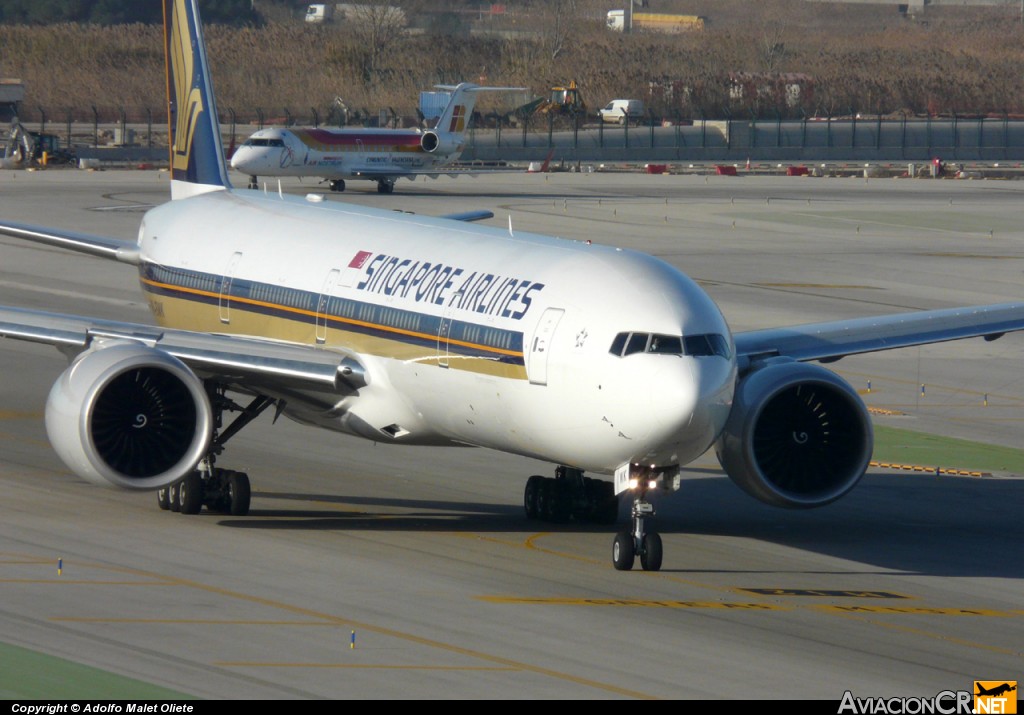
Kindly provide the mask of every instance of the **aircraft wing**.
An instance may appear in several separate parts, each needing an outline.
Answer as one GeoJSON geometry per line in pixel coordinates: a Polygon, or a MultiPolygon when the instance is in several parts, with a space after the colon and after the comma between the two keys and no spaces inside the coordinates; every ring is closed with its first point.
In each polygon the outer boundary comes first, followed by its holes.
{"type": "Polygon", "coordinates": [[[994,340],[1009,332],[1024,330],[1024,302],[915,312],[741,332],[734,335],[741,370],[756,360],[778,356],[789,357],[799,361],[813,361],[832,362],[849,355],[976,337],[994,340]]]}
{"type": "Polygon", "coordinates": [[[139,250],[137,245],[132,242],[70,231],[62,231],[12,222],[0,222],[0,235],[5,235],[34,242],[136,265],[139,260],[139,250]]]}
{"type": "Polygon", "coordinates": [[[157,348],[181,360],[200,374],[215,376],[227,382],[256,389],[261,386],[307,389],[341,393],[353,391],[365,384],[365,368],[354,354],[263,339],[166,329],[149,325],[89,318],[0,306],[0,337],[52,345],[71,356],[89,348],[94,341],[129,341],[157,348]]]}

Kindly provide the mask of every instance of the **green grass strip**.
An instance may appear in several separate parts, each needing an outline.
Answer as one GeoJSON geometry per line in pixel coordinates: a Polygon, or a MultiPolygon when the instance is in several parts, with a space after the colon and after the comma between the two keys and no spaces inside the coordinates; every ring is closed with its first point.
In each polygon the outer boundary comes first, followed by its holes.
{"type": "Polygon", "coordinates": [[[875,425],[875,441],[873,457],[875,461],[987,472],[1007,472],[1024,476],[1024,450],[916,432],[884,426],[875,425]]]}
{"type": "Polygon", "coordinates": [[[0,643],[0,699],[82,700],[86,699],[109,700],[170,700],[197,699],[192,696],[105,671],[9,644],[0,643]]]}

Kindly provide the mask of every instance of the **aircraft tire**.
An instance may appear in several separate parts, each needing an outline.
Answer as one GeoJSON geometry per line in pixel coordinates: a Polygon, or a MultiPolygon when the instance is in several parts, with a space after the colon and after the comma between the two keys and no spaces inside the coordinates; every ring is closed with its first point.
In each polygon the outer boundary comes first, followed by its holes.
{"type": "Polygon", "coordinates": [[[167,486],[158,490],[156,494],[157,500],[157,504],[160,510],[166,511],[170,509],[170,501],[169,494],[170,490],[167,486]]]}
{"type": "Polygon", "coordinates": [[[179,511],[184,514],[197,514],[202,510],[204,485],[202,478],[199,472],[194,470],[185,477],[179,484],[178,489],[179,511]]]}
{"type": "Polygon", "coordinates": [[[180,482],[176,482],[168,487],[168,494],[169,510],[172,512],[180,512],[179,489],[180,482]]]}
{"type": "Polygon", "coordinates": [[[615,536],[612,553],[613,559],[613,564],[616,570],[624,571],[628,571],[632,569],[634,564],[635,555],[632,535],[628,532],[620,532],[615,536]]]}
{"type": "Polygon", "coordinates": [[[662,565],[663,549],[663,545],[660,535],[656,532],[649,532],[644,536],[643,543],[643,549],[641,552],[641,565],[644,571],[659,571],[662,565]]]}
{"type": "Polygon", "coordinates": [[[540,484],[544,478],[537,475],[532,475],[527,482],[524,491],[524,508],[527,518],[531,520],[535,520],[539,518],[538,499],[540,488],[540,484]]]}
{"type": "Polygon", "coordinates": [[[251,497],[251,486],[249,478],[247,474],[242,472],[231,472],[228,477],[229,485],[229,513],[234,516],[246,516],[249,512],[251,497]]]}

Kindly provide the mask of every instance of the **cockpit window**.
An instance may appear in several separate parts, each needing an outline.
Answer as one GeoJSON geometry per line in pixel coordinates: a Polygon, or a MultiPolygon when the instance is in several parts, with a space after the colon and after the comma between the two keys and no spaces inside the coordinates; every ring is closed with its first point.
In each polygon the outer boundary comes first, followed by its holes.
{"type": "Polygon", "coordinates": [[[653,334],[647,351],[651,353],[679,355],[683,354],[682,339],[680,336],[676,336],[653,334]]]}
{"type": "Polygon", "coordinates": [[[623,355],[645,352],[646,350],[649,334],[639,333],[632,333],[627,342],[623,355]]]}
{"type": "Polygon", "coordinates": [[[280,139],[256,138],[248,138],[243,144],[243,146],[268,147],[284,147],[284,142],[280,139]]]}
{"type": "Polygon", "coordinates": [[[638,353],[645,353],[699,357],[716,356],[729,359],[731,355],[728,342],[722,334],[706,334],[686,336],[644,333],[628,333],[624,332],[616,335],[610,347],[611,354],[623,357],[638,353]]]}
{"type": "Polygon", "coordinates": [[[683,338],[685,351],[685,354],[695,356],[718,356],[726,358],[730,358],[730,352],[728,344],[723,335],[717,334],[705,334],[703,335],[687,336],[683,338]]]}

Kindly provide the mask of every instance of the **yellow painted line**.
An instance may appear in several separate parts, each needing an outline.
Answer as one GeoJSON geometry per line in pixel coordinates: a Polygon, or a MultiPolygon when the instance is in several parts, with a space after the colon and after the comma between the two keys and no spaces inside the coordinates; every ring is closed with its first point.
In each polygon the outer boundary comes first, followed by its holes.
{"type": "Polygon", "coordinates": [[[885,599],[911,599],[915,597],[888,591],[842,590],[809,589],[770,588],[739,588],[735,591],[761,596],[780,597],[813,597],[836,598],[885,599]]]}
{"type": "Polygon", "coordinates": [[[765,611],[784,611],[793,610],[788,607],[761,603],[736,603],[693,601],[631,599],[597,598],[533,598],[490,596],[480,596],[476,599],[491,603],[525,605],[541,605],[606,606],[642,607],[649,608],[748,610],[765,611]]]}
{"type": "MultiPolygon", "coordinates": [[[[877,407],[868,406],[867,410],[870,414],[874,414],[890,416],[903,416],[907,414],[899,410],[877,407]]],[[[869,394],[864,390],[858,392],[858,394],[869,394]]]]}
{"type": "Polygon", "coordinates": [[[321,620],[313,621],[291,620],[237,619],[184,619],[164,618],[113,618],[91,617],[54,617],[49,619],[51,622],[119,624],[190,624],[213,625],[244,625],[291,626],[328,626],[334,628],[341,627],[335,622],[321,620]]]}
{"type": "Polygon", "coordinates": [[[33,411],[29,412],[25,411],[10,411],[0,410],[0,420],[38,419],[43,417],[44,413],[40,411],[33,411]]]}
{"type": "Polygon", "coordinates": [[[763,287],[776,287],[797,288],[820,289],[878,289],[874,286],[851,284],[839,284],[809,283],[761,282],[752,285],[763,287]]]}
{"type": "Polygon", "coordinates": [[[1016,612],[986,609],[948,608],[889,606],[869,606],[813,605],[810,609],[831,612],[858,614],[919,615],[963,616],[1005,617],[1016,617],[1016,612]]]}
{"type": "Polygon", "coordinates": [[[920,637],[933,639],[979,650],[1018,657],[1024,656],[1024,651],[1016,650],[972,641],[965,639],[932,632],[922,629],[889,622],[885,622],[863,617],[857,614],[837,614],[859,622],[869,624],[884,629],[909,634],[920,637]]]}
{"type": "Polygon", "coordinates": [[[992,477],[992,473],[963,470],[952,468],[941,468],[933,466],[914,465],[871,461],[869,467],[894,470],[911,471],[920,473],[935,474],[951,476],[992,477]]]}
{"type": "Polygon", "coordinates": [[[410,670],[459,672],[463,671],[476,672],[521,672],[521,669],[513,667],[489,666],[431,666],[331,663],[295,663],[273,662],[219,661],[213,661],[213,666],[241,668],[316,668],[366,670],[410,670]]]}
{"type": "Polygon", "coordinates": [[[48,579],[30,579],[0,578],[0,583],[9,584],[50,584],[73,585],[95,585],[106,586],[110,585],[125,586],[171,586],[178,585],[174,580],[129,581],[78,579],[58,578],[48,579]]]}
{"type": "MultiPolygon", "coordinates": [[[[638,691],[552,669],[523,662],[481,651],[376,625],[372,623],[358,621],[275,600],[252,595],[187,579],[172,578],[167,581],[168,585],[180,586],[238,601],[259,605],[297,615],[412,643],[436,650],[491,663],[496,666],[534,674],[608,693],[639,699],[656,699],[652,695],[638,691]]],[[[90,568],[98,568],[144,578],[165,578],[154,573],[126,567],[114,567],[102,564],[89,564],[90,568]]]]}

